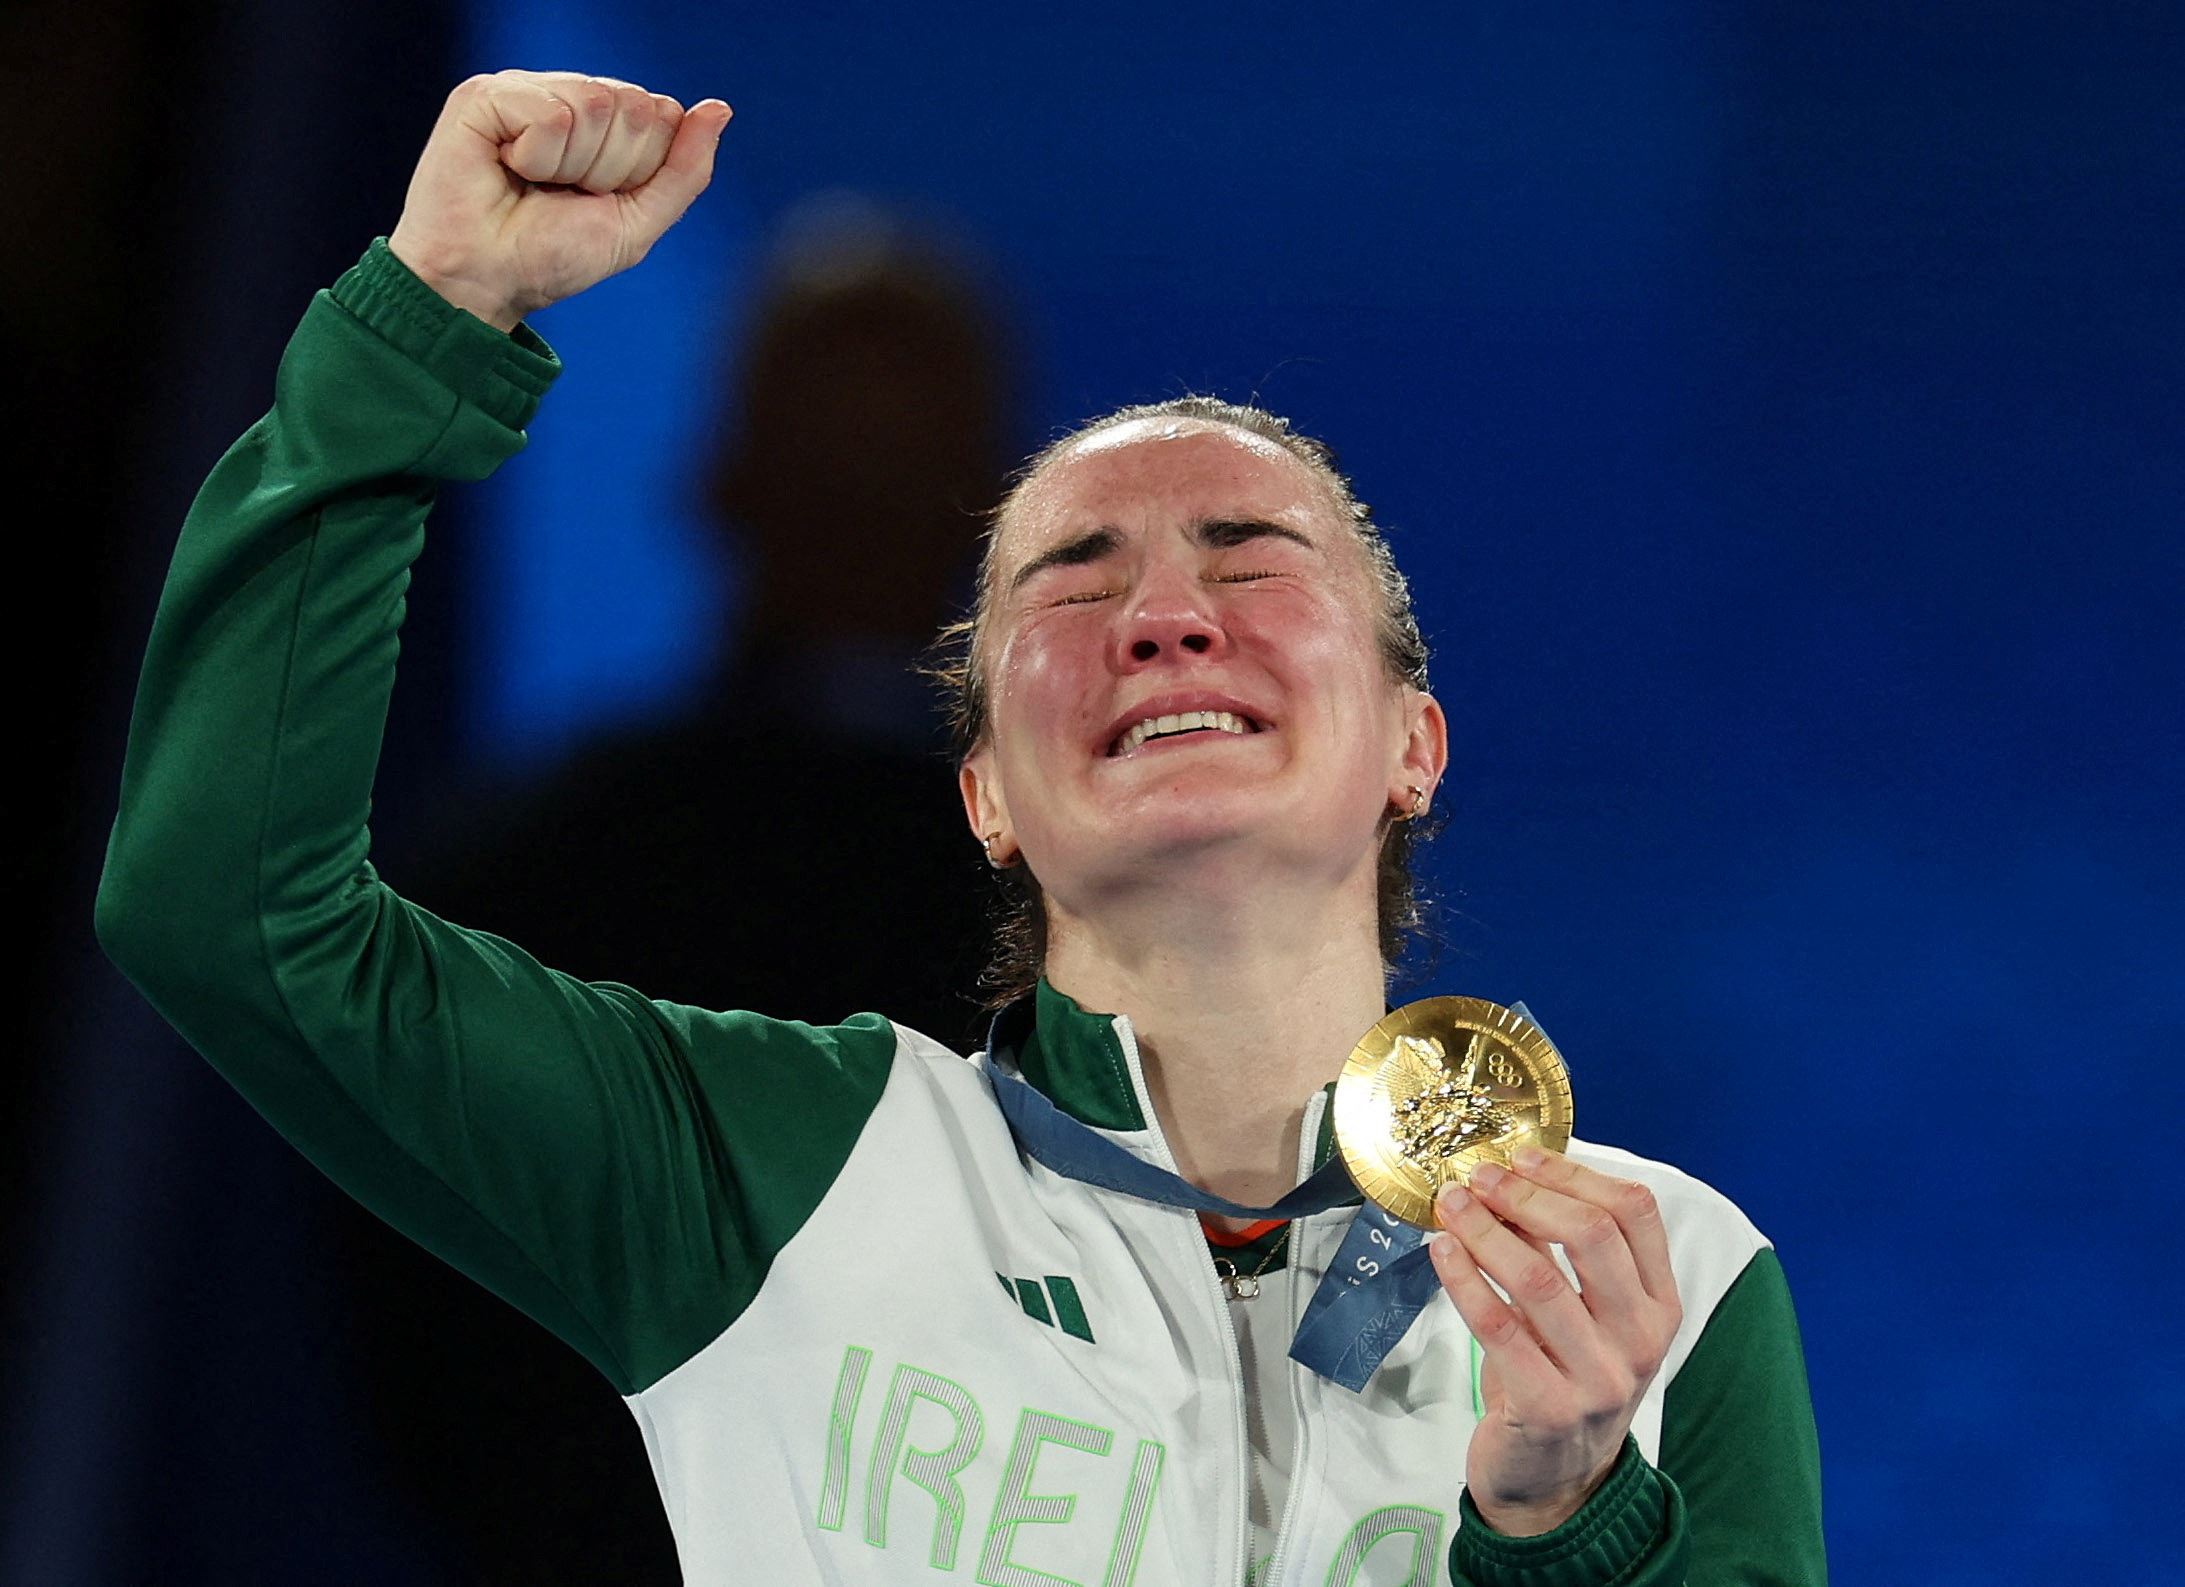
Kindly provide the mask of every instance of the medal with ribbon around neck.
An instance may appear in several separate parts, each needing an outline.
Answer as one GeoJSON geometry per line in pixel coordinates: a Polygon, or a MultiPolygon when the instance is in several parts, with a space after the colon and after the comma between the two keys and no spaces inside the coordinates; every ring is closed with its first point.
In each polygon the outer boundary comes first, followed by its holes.
{"type": "Polygon", "coordinates": [[[1573,1116],[1568,1074],[1559,1054],[1522,1003],[1508,1008],[1478,999],[1442,996],[1408,1004],[1384,1017],[1355,1046],[1334,1089],[1336,1152],[1315,1173],[1269,1207],[1250,1207],[1202,1190],[1063,1112],[1015,1072],[1014,1055],[1031,1022],[1029,998],[1002,1011],[994,1021],[983,1068],[1001,1112],[1024,1154],[1062,1176],[1147,1201],[1244,1220],[1291,1219],[1363,1201],[1301,1320],[1289,1355],[1326,1378],[1359,1392],[1440,1286],[1423,1243],[1439,1189],[1484,1160],[1504,1164],[1526,1143],[1561,1152],[1568,1144],[1573,1116]]]}

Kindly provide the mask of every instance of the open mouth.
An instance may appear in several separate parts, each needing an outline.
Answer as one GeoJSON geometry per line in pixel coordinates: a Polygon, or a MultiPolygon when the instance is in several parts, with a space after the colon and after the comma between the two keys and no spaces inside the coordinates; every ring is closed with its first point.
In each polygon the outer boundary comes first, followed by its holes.
{"type": "Polygon", "coordinates": [[[1195,710],[1179,713],[1143,718],[1127,729],[1113,741],[1107,753],[1112,757],[1128,756],[1148,742],[1194,734],[1211,733],[1246,736],[1262,731],[1262,725],[1243,714],[1222,710],[1195,710]]]}

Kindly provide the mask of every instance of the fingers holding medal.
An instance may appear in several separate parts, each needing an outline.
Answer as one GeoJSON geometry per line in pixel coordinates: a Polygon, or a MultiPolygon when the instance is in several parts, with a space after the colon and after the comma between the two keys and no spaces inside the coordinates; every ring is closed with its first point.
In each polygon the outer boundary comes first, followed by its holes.
{"type": "Polygon", "coordinates": [[[1360,1040],[1335,1087],[1335,1140],[1360,1190],[1397,1217],[1431,1232],[1432,1267],[1480,1348],[1483,1412],[1464,1457],[1466,1490],[1491,1528],[1524,1538],[1561,1526],[1604,1480],[1683,1319],[1660,1211],[1646,1188],[1564,1157],[1571,1135],[1571,1079],[1553,1042],[1523,1013],[1470,997],[1432,997],[1394,1011],[1360,1040]]]}
{"type": "Polygon", "coordinates": [[[1474,1170],[1469,1188],[1451,1184],[1436,1204],[1444,1230],[1430,1242],[1430,1255],[1443,1285],[1483,1352],[1481,1391],[1486,1408],[1467,1450],[1466,1485],[1484,1520],[1509,1535],[1537,1535],[1567,1521],[1613,1468],[1641,1399],[1663,1362],[1683,1316],[1659,1209],[1645,1186],[1603,1174],[1555,1154],[1520,1149],[1508,1172],[1490,1165],[1474,1170]],[[1560,1245],[1578,1279],[1575,1286],[1551,1255],[1560,1245]]]}
{"type": "Polygon", "coordinates": [[[1537,1535],[1568,1520],[1613,1467],[1641,1398],[1662,1364],[1682,1316],[1659,1210],[1646,1187],[1577,1164],[1565,1156],[1573,1118],[1568,1070],[1543,1031],[1521,1012],[1476,999],[1435,997],[1394,1011],[1360,1041],[1337,1084],[1334,1108],[1337,1143],[1360,1190],[1393,1215],[1435,1233],[1429,1250],[1437,1275],[1482,1351],[1481,1393],[1486,1407],[1466,1453],[1466,1487],[1487,1523],[1509,1535],[1537,1535]]]}

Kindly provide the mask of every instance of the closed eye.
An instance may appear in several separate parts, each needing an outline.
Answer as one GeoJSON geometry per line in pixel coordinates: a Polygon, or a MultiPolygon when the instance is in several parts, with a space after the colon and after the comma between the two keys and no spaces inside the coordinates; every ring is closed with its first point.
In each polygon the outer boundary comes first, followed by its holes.
{"type": "Polygon", "coordinates": [[[1212,582],[1247,582],[1261,579],[1283,576],[1278,570],[1264,569],[1222,573],[1212,576],[1212,582]]]}
{"type": "Polygon", "coordinates": [[[1097,590],[1064,595],[1048,603],[1054,606],[1091,603],[1110,598],[1115,592],[1107,590],[1097,590]]]}

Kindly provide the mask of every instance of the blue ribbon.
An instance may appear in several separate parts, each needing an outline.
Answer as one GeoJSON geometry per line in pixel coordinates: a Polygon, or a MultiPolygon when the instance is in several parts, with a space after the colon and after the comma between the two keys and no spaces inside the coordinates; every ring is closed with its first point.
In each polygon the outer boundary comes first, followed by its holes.
{"type": "Polygon", "coordinates": [[[1138,1157],[1057,1108],[1052,1101],[1022,1079],[999,1072],[989,1064],[988,1075],[1002,1113],[1025,1153],[1063,1176],[1141,1199],[1251,1221],[1286,1220],[1360,1201],[1360,1195],[1339,1157],[1333,1159],[1271,1206],[1256,1207],[1234,1202],[1192,1185],[1178,1175],[1138,1157]]]}
{"type": "Polygon", "coordinates": [[[1354,1215],[1334,1260],[1309,1303],[1293,1340],[1291,1357],[1340,1385],[1358,1392],[1405,1335],[1418,1315],[1441,1286],[1425,1246],[1426,1233],[1369,1202],[1354,1215]]]}
{"type": "MultiPolygon", "coordinates": [[[[1364,1200],[1338,1155],[1269,1207],[1251,1207],[1216,1196],[1141,1158],[1067,1114],[1031,1085],[997,1067],[995,1055],[1013,1056],[1030,1012],[1029,998],[999,1013],[990,1032],[986,1073],[1000,1110],[1024,1153],[1064,1177],[1156,1203],[1252,1221],[1295,1218],[1364,1200]]],[[[1333,1264],[1317,1288],[1293,1339],[1290,1358],[1355,1393],[1361,1390],[1440,1286],[1425,1249],[1424,1233],[1368,1203],[1353,1217],[1333,1264]]]]}

